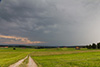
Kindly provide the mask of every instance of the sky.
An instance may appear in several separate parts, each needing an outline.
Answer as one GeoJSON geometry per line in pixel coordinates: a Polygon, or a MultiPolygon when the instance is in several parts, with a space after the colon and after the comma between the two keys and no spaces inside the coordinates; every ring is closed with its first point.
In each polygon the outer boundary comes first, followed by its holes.
{"type": "Polygon", "coordinates": [[[33,45],[37,45],[58,46],[63,46],[88,45],[88,44],[100,42],[100,0],[2,0],[0,3],[0,44],[20,44],[33,45]]]}

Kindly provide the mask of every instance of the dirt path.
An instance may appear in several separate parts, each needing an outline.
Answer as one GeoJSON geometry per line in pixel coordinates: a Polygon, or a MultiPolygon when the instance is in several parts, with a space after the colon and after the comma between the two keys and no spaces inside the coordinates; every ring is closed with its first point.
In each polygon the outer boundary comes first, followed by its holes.
{"type": "Polygon", "coordinates": [[[14,64],[13,64],[8,67],[17,67],[29,56],[24,57],[26,58],[20,60],[14,64]]]}
{"type": "Polygon", "coordinates": [[[28,62],[27,67],[37,67],[37,66],[33,59],[29,56],[29,64],[28,62]]]}

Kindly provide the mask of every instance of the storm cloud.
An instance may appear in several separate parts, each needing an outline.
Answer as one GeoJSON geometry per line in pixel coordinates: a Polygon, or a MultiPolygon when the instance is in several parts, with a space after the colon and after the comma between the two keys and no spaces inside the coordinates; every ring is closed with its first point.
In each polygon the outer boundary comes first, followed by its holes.
{"type": "Polygon", "coordinates": [[[86,45],[94,42],[96,43],[100,41],[100,21],[99,16],[100,18],[100,1],[98,0],[76,0],[78,1],[72,0],[2,0],[0,4],[0,34],[2,35],[9,36],[13,36],[27,38],[31,41],[42,41],[47,43],[42,43],[42,45],[86,45]]]}

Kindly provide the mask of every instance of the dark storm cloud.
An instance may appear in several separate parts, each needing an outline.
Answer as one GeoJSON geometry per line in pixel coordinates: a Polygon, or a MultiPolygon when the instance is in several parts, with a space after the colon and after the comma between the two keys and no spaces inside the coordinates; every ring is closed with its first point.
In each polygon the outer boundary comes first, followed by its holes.
{"type": "Polygon", "coordinates": [[[52,8],[46,9],[49,7],[51,7],[44,1],[45,2],[40,1],[32,0],[34,1],[30,0],[29,1],[25,0],[19,1],[15,0],[11,0],[7,1],[7,0],[3,2],[1,2],[5,4],[1,4],[0,13],[1,24],[2,26],[6,25],[5,26],[13,28],[14,26],[15,30],[17,28],[21,28],[18,30],[23,29],[28,30],[32,30],[33,28],[33,31],[36,27],[36,29],[42,27],[48,26],[48,24],[50,25],[54,24],[53,22],[55,21],[49,11],[50,10],[52,9],[53,10],[52,8]]]}
{"type": "Polygon", "coordinates": [[[86,44],[99,41],[100,40],[99,35],[100,31],[97,30],[100,28],[100,27],[97,26],[100,24],[99,22],[100,8],[100,1],[98,0],[76,0],[78,1],[72,0],[35,0],[3,0],[0,4],[0,34],[4,35],[15,36],[26,37],[33,41],[41,41],[48,42],[45,44],[50,45],[77,45],[86,44]]]}

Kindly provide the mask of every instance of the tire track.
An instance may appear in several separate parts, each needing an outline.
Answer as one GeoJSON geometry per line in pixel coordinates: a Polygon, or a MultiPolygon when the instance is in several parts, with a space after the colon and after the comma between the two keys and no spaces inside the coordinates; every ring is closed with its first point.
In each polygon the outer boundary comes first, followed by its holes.
{"type": "Polygon", "coordinates": [[[10,67],[17,67],[27,58],[29,57],[27,56],[23,59],[22,59],[15,63],[9,66],[10,67]]]}
{"type": "Polygon", "coordinates": [[[31,57],[29,55],[29,63],[28,61],[27,67],[37,67],[37,65],[31,57]]]}

